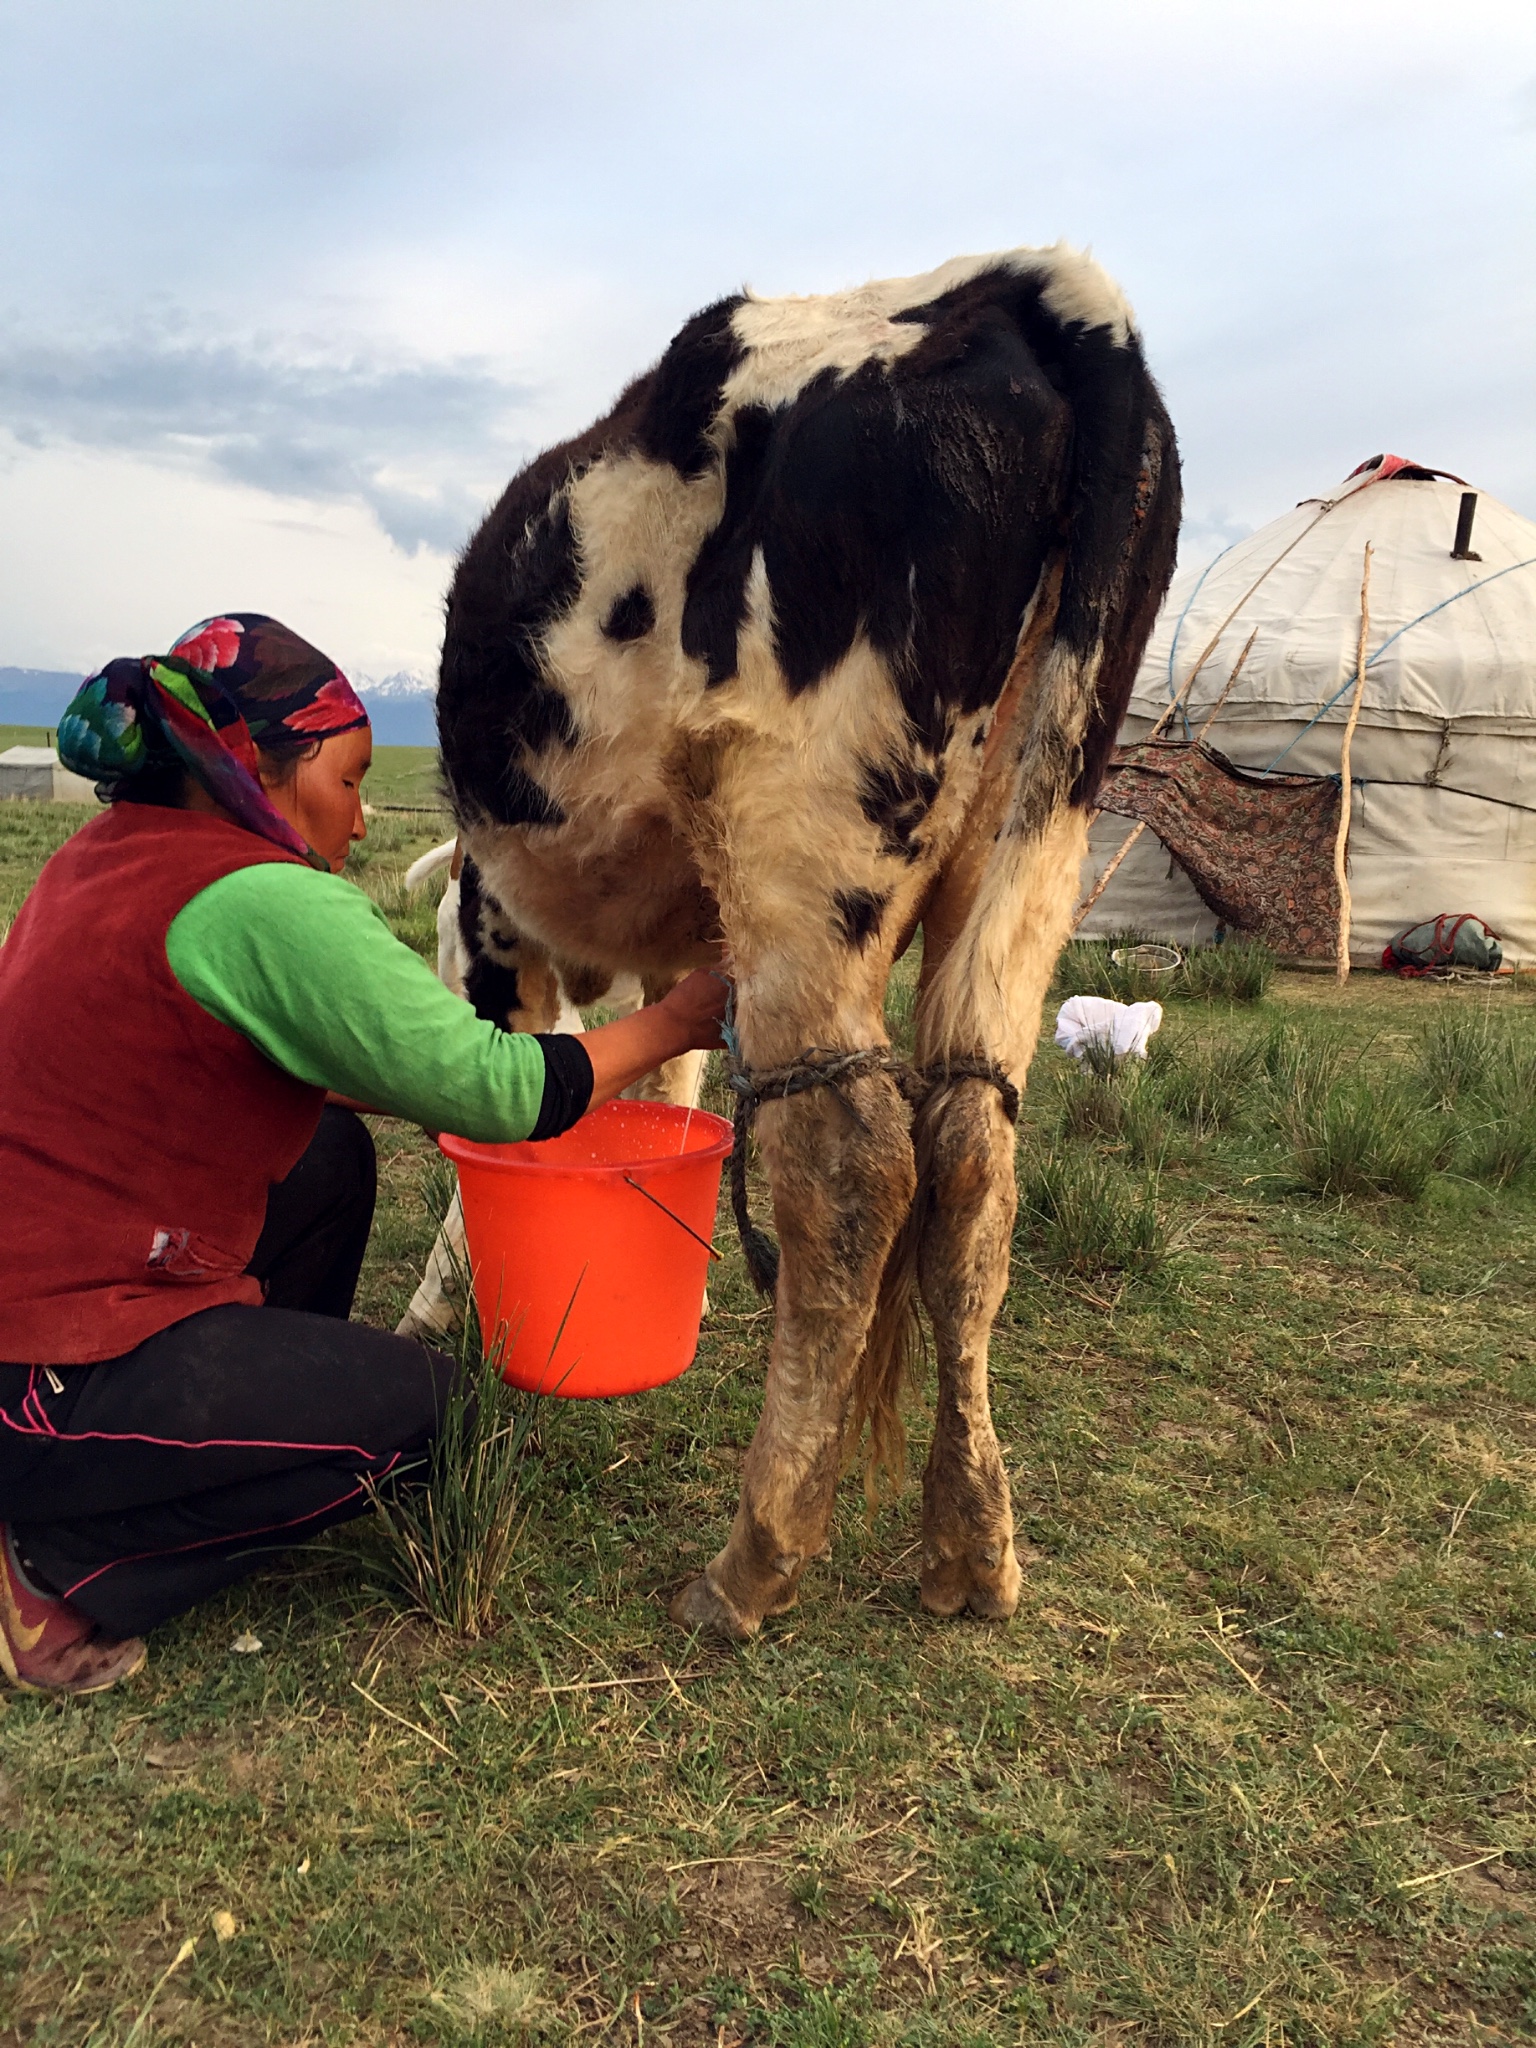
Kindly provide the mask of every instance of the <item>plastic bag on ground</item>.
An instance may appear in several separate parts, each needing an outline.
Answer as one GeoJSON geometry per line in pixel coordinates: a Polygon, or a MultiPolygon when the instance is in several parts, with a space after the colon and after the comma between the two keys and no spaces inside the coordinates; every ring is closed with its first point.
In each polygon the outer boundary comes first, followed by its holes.
{"type": "Polygon", "coordinates": [[[1163,1007],[1154,1000],[1127,1005],[1107,998],[1075,995],[1062,1004],[1056,1021],[1055,1042],[1074,1057],[1081,1058],[1088,1043],[1095,1041],[1109,1044],[1116,1056],[1146,1058],[1148,1041],[1162,1025],[1163,1007]]]}

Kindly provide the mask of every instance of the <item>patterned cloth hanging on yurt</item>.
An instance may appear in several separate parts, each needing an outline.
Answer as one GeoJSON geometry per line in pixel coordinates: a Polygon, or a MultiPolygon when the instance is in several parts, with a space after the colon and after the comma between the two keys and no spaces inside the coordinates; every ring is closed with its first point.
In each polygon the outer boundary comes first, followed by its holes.
{"type": "Polygon", "coordinates": [[[1334,777],[1245,774],[1213,747],[1180,741],[1158,740],[1117,748],[1097,800],[1100,811],[1145,822],[1178,862],[1212,913],[1233,930],[1262,939],[1277,951],[1288,956],[1332,958],[1336,945],[1339,903],[1332,862],[1340,808],[1340,786],[1334,777]]]}
{"type": "MultiPolygon", "coordinates": [[[[1357,679],[1366,544],[1372,548],[1363,687],[1351,752],[1353,795],[1348,842],[1351,957],[1374,966],[1393,935],[1450,907],[1473,910],[1501,934],[1506,965],[1536,964],[1536,522],[1445,471],[1386,454],[1363,464],[1325,496],[1312,497],[1205,562],[1191,560],[1175,579],[1139,667],[1118,740],[1132,750],[1164,722],[1171,740],[1192,741],[1219,706],[1215,736],[1227,761],[1271,787],[1293,773],[1327,781],[1330,805],[1357,679]]],[[[1092,829],[1079,884],[1079,937],[1100,938],[1129,929],[1182,946],[1210,942],[1220,918],[1212,903],[1237,900],[1212,870],[1210,891],[1191,886],[1210,828],[1192,821],[1176,849],[1153,821],[1099,889],[1127,834],[1116,816],[1103,816],[1092,829]]],[[[1298,904],[1294,920],[1320,934],[1334,916],[1331,848],[1318,844],[1310,913],[1298,904]]],[[[1221,871],[1267,869],[1273,853],[1263,797],[1254,806],[1248,860],[1216,858],[1221,871]]],[[[1222,787],[1217,809],[1246,803],[1252,787],[1194,769],[1200,789],[1222,787]]],[[[1283,931],[1273,940],[1287,953],[1304,949],[1283,931]]]]}

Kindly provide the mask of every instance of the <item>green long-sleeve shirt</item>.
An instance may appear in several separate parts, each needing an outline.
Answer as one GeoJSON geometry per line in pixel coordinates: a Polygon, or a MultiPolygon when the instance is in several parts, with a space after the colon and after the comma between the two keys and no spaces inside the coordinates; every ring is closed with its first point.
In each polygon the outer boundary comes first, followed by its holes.
{"type": "Polygon", "coordinates": [[[505,1032],[479,1018],[468,1004],[449,992],[417,954],[394,937],[377,906],[348,880],[289,863],[262,863],[233,872],[200,891],[175,917],[167,934],[166,955],[178,982],[205,1011],[243,1034],[285,1072],[388,1113],[483,1142],[512,1142],[529,1136],[539,1115],[545,1076],[544,1050],[533,1036],[505,1032]]]}

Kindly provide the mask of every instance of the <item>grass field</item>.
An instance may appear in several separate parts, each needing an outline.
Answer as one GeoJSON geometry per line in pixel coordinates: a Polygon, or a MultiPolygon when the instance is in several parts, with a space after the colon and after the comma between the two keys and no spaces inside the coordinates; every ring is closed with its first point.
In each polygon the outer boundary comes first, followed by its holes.
{"type": "MultiPolygon", "coordinates": [[[[0,2043],[72,2048],[613,2041],[796,2048],[1142,2043],[1154,2048],[1516,2042],[1536,2035],[1536,1622],[1531,1485],[1536,1468],[1536,1225],[1529,1149],[1536,993],[1280,975],[1262,1005],[1173,1003],[1147,1073],[1093,1076],[1043,1047],[1024,1103],[1015,1279],[994,1340],[994,1396],[1028,1576],[1014,1624],[931,1623],[916,1607],[916,1488],[868,1524],[856,1484],[842,1489],[830,1563],[809,1573],[802,1605],[742,1651],[680,1636],[663,1601],[723,1540],[758,1404],[769,1333],[726,1226],[698,1363],[672,1387],[614,1405],[547,1404],[525,1467],[525,1524],[498,1634],[466,1650],[403,1615],[377,1586],[378,1532],[357,1524],[156,1635],[147,1672],[121,1692],[69,1706],[13,1695],[0,1713],[0,2043]],[[1413,1198],[1308,1191],[1394,1162],[1413,1198]]],[[[380,1124],[382,1200],[359,1312],[387,1324],[401,1311],[428,1240],[429,1147],[406,1127],[380,1124]]],[[[422,946],[431,913],[402,902],[397,878],[440,822],[381,817],[359,877],[422,946]]],[[[0,885],[14,893],[79,812],[0,805],[0,885]]]]}
{"type": "Polygon", "coordinates": [[[437,754],[433,747],[381,746],[375,748],[372,766],[367,777],[365,792],[368,801],[379,806],[421,806],[435,810],[439,804],[437,754]]]}

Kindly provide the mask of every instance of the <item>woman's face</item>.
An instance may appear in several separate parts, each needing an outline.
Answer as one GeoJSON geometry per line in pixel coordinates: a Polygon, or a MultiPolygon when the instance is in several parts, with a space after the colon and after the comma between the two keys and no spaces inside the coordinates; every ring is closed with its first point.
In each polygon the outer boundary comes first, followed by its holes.
{"type": "Polygon", "coordinates": [[[300,759],[291,776],[265,789],[274,807],[330,865],[333,872],[341,872],[352,843],[366,837],[366,827],[362,807],[361,786],[372,759],[372,731],[367,726],[326,738],[312,756],[300,759]]]}

